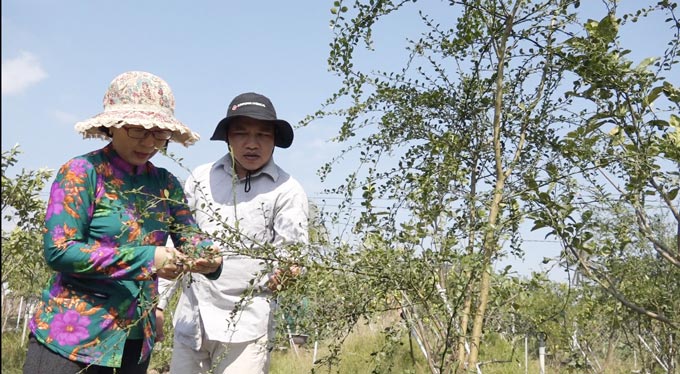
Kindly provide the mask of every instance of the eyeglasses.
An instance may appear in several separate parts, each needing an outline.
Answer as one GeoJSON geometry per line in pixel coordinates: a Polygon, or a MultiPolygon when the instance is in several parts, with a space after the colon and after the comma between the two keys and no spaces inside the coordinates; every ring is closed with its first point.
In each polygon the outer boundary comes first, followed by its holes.
{"type": "Polygon", "coordinates": [[[168,140],[173,136],[173,132],[169,130],[150,130],[140,127],[123,127],[130,138],[137,139],[143,139],[147,138],[150,133],[156,140],[168,140]]]}

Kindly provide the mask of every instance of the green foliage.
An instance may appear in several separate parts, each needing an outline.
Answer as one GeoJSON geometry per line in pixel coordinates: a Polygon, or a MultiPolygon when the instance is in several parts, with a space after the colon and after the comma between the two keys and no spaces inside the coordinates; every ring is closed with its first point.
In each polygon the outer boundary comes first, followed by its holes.
{"type": "Polygon", "coordinates": [[[43,258],[42,230],[46,203],[40,196],[48,180],[52,175],[52,171],[43,169],[35,171],[22,169],[20,173],[14,176],[10,174],[11,169],[18,163],[19,147],[15,146],[11,150],[2,152],[2,218],[3,222],[2,237],[2,283],[8,285],[10,289],[19,294],[28,295],[34,295],[45,282],[49,272],[43,258]],[[5,227],[12,228],[7,231],[5,227]]]}
{"type": "Polygon", "coordinates": [[[404,373],[426,373],[424,361],[421,352],[415,342],[409,339],[407,335],[399,334],[394,335],[394,329],[390,326],[396,322],[393,317],[394,313],[386,313],[380,321],[367,322],[363,321],[356,326],[339,348],[343,359],[332,365],[327,361],[318,357],[328,357],[329,352],[335,345],[331,342],[321,340],[317,346],[317,361],[313,364],[314,352],[314,342],[309,341],[295,352],[287,342],[277,350],[273,352],[271,374],[300,373],[379,373],[383,372],[404,373]],[[385,346],[389,346],[389,352],[384,351],[385,346]]]}
{"type": "Polygon", "coordinates": [[[164,313],[164,323],[163,327],[164,337],[165,337],[163,342],[157,342],[154,348],[149,366],[149,369],[154,369],[160,373],[164,373],[169,371],[172,354],[173,344],[174,328],[172,320],[172,316],[181,295],[179,292],[175,292],[170,298],[164,313]]]}
{"type": "MultiPolygon", "coordinates": [[[[451,2],[449,12],[456,15],[456,20],[427,12],[421,2],[358,2],[333,23],[337,33],[329,59],[330,68],[344,79],[342,87],[327,102],[324,109],[308,120],[324,116],[340,116],[344,122],[336,140],[353,143],[337,160],[358,158],[360,167],[349,175],[346,183],[330,191],[345,195],[344,206],[350,206],[360,195],[361,207],[351,232],[359,243],[350,263],[339,261],[343,273],[354,272],[361,286],[370,285],[374,298],[353,303],[365,307],[354,312],[366,313],[398,307],[409,311],[410,321],[426,343],[432,372],[449,372],[459,365],[459,337],[472,336],[474,351],[479,345],[489,291],[488,275],[493,262],[503,254],[502,243],[510,238],[513,252],[521,254],[519,226],[526,214],[524,206],[517,198],[526,188],[516,181],[553,163],[552,143],[556,142],[556,126],[567,103],[556,92],[561,75],[553,53],[557,30],[576,27],[572,15],[564,5],[553,2],[505,4],[499,1],[451,2]],[[402,71],[365,71],[352,64],[361,40],[370,51],[380,21],[408,11],[418,12],[424,32],[407,42],[408,59],[402,71]],[[391,297],[392,304],[372,300],[391,297]],[[377,202],[390,201],[389,207],[380,207],[377,202]],[[522,22],[527,19],[546,20],[542,22],[522,22]]],[[[343,164],[336,162],[323,169],[324,174],[343,164]]]]}
{"type": "Polygon", "coordinates": [[[23,367],[26,355],[26,340],[24,340],[24,344],[22,345],[22,340],[21,333],[17,332],[6,332],[2,331],[2,373],[13,374],[19,374],[23,373],[23,367]]]}
{"type": "Polygon", "coordinates": [[[607,2],[602,14],[578,15],[579,2],[451,1],[444,17],[428,12],[422,1],[354,1],[352,8],[336,1],[331,24],[336,34],[329,57],[329,68],[342,79],[342,85],[306,123],[325,117],[339,117],[342,125],[335,140],[348,144],[344,151],[320,170],[322,178],[348,164],[346,182],[328,191],[345,196],[338,211],[327,214],[332,225],[357,216],[339,237],[328,240],[324,253],[309,263],[309,288],[296,290],[312,298],[312,304],[330,306],[315,310],[338,339],[355,325],[357,318],[397,307],[408,312],[408,319],[426,343],[432,372],[450,372],[460,361],[464,338],[471,336],[475,350],[484,330],[508,323],[508,312],[524,332],[548,331],[561,356],[580,365],[591,365],[579,350],[630,330],[622,305],[638,314],[668,322],[676,287],[658,293],[652,288],[641,292],[650,297],[643,307],[625,298],[637,278],[641,273],[623,265],[639,258],[658,272],[665,271],[675,277],[678,251],[659,238],[660,231],[652,224],[650,199],[668,209],[671,226],[678,223],[678,89],[662,77],[677,64],[678,26],[673,3],[660,2],[619,18],[614,2],[607,2]],[[519,226],[526,219],[560,239],[566,248],[562,264],[568,270],[579,269],[580,286],[600,287],[596,304],[582,302],[579,292],[557,288],[539,278],[527,283],[489,277],[491,264],[508,252],[523,255],[519,226]],[[646,17],[664,13],[671,30],[664,56],[646,58],[637,65],[625,58],[631,52],[618,44],[621,29],[646,17]],[[406,36],[404,69],[391,71],[365,67],[364,59],[379,51],[381,24],[414,12],[421,18],[420,34],[406,36]],[[569,344],[573,331],[583,332],[581,346],[569,344]],[[674,265],[648,261],[652,252],[674,265]],[[597,312],[609,316],[609,322],[595,317],[597,312]],[[508,311],[507,299],[517,300],[508,311]]]}
{"type": "Polygon", "coordinates": [[[669,340],[680,328],[678,314],[680,291],[675,280],[680,276],[680,252],[677,229],[680,225],[678,191],[680,184],[677,118],[680,108],[676,86],[664,78],[680,60],[678,35],[680,24],[673,22],[675,7],[664,1],[646,9],[616,19],[612,13],[599,21],[589,21],[586,25],[588,36],[570,38],[561,51],[564,66],[579,76],[568,96],[588,109],[556,146],[561,154],[558,175],[570,177],[549,177],[532,186],[532,194],[526,198],[537,203],[532,217],[537,228],[546,227],[564,244],[567,263],[576,267],[583,286],[592,294],[599,293],[575,321],[580,328],[584,345],[588,346],[602,335],[625,339],[629,345],[649,354],[640,356],[647,368],[657,365],[644,342],[655,341],[659,361],[669,366],[675,348],[669,340]],[[653,10],[671,15],[667,20],[676,37],[670,39],[664,56],[645,59],[636,66],[625,56],[631,52],[618,45],[619,27],[649,15],[653,10]],[[609,316],[608,323],[596,325],[589,323],[596,314],[609,316]]]}

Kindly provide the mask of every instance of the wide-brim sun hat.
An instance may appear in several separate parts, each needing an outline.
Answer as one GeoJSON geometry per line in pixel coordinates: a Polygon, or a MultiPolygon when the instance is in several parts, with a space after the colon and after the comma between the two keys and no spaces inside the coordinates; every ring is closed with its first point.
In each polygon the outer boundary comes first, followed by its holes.
{"type": "Polygon", "coordinates": [[[108,128],[120,128],[126,125],[137,125],[148,129],[155,128],[172,131],[173,135],[170,140],[177,142],[187,147],[198,141],[200,136],[174,117],[175,98],[169,85],[161,78],[151,73],[140,71],[128,71],[114,78],[104,96],[103,101],[104,111],[86,120],[75,124],[75,129],[86,138],[93,138],[110,139],[108,128]]]}
{"type": "Polygon", "coordinates": [[[266,97],[260,94],[252,92],[237,95],[231,102],[227,111],[226,117],[219,122],[210,140],[226,141],[228,126],[231,121],[239,117],[247,117],[272,123],[275,125],[275,145],[281,148],[287,148],[292,144],[294,136],[293,128],[287,121],[277,118],[275,109],[271,101],[266,97]]]}

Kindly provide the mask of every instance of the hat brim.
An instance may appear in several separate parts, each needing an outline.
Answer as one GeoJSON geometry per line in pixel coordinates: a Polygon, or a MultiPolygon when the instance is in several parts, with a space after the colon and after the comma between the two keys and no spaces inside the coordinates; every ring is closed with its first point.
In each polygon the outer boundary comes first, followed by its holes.
{"type": "Polygon", "coordinates": [[[245,117],[253,118],[274,124],[276,129],[275,144],[277,147],[284,148],[288,148],[292,144],[294,137],[294,132],[292,126],[287,121],[278,119],[272,120],[248,116],[240,116],[229,116],[222,119],[218,124],[210,140],[222,141],[226,141],[227,137],[227,131],[229,123],[236,118],[245,117]]]}
{"type": "Polygon", "coordinates": [[[172,116],[160,112],[152,111],[117,111],[113,110],[100,113],[84,121],[79,122],[75,124],[75,129],[85,138],[98,138],[107,140],[111,137],[101,128],[120,128],[126,125],[137,125],[148,129],[152,128],[156,128],[173,131],[173,135],[170,140],[181,144],[187,147],[197,142],[200,138],[199,134],[192,131],[185,125],[172,116]]]}

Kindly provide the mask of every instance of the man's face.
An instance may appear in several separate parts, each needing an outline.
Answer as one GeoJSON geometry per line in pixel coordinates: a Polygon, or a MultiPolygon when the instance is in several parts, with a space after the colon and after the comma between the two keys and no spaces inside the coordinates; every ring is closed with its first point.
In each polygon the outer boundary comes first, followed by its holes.
{"type": "Polygon", "coordinates": [[[227,135],[232,154],[236,161],[236,170],[239,177],[241,178],[245,177],[247,171],[255,171],[263,167],[271,158],[275,145],[275,133],[274,124],[268,122],[246,117],[240,117],[235,119],[230,123],[227,135]]]}

